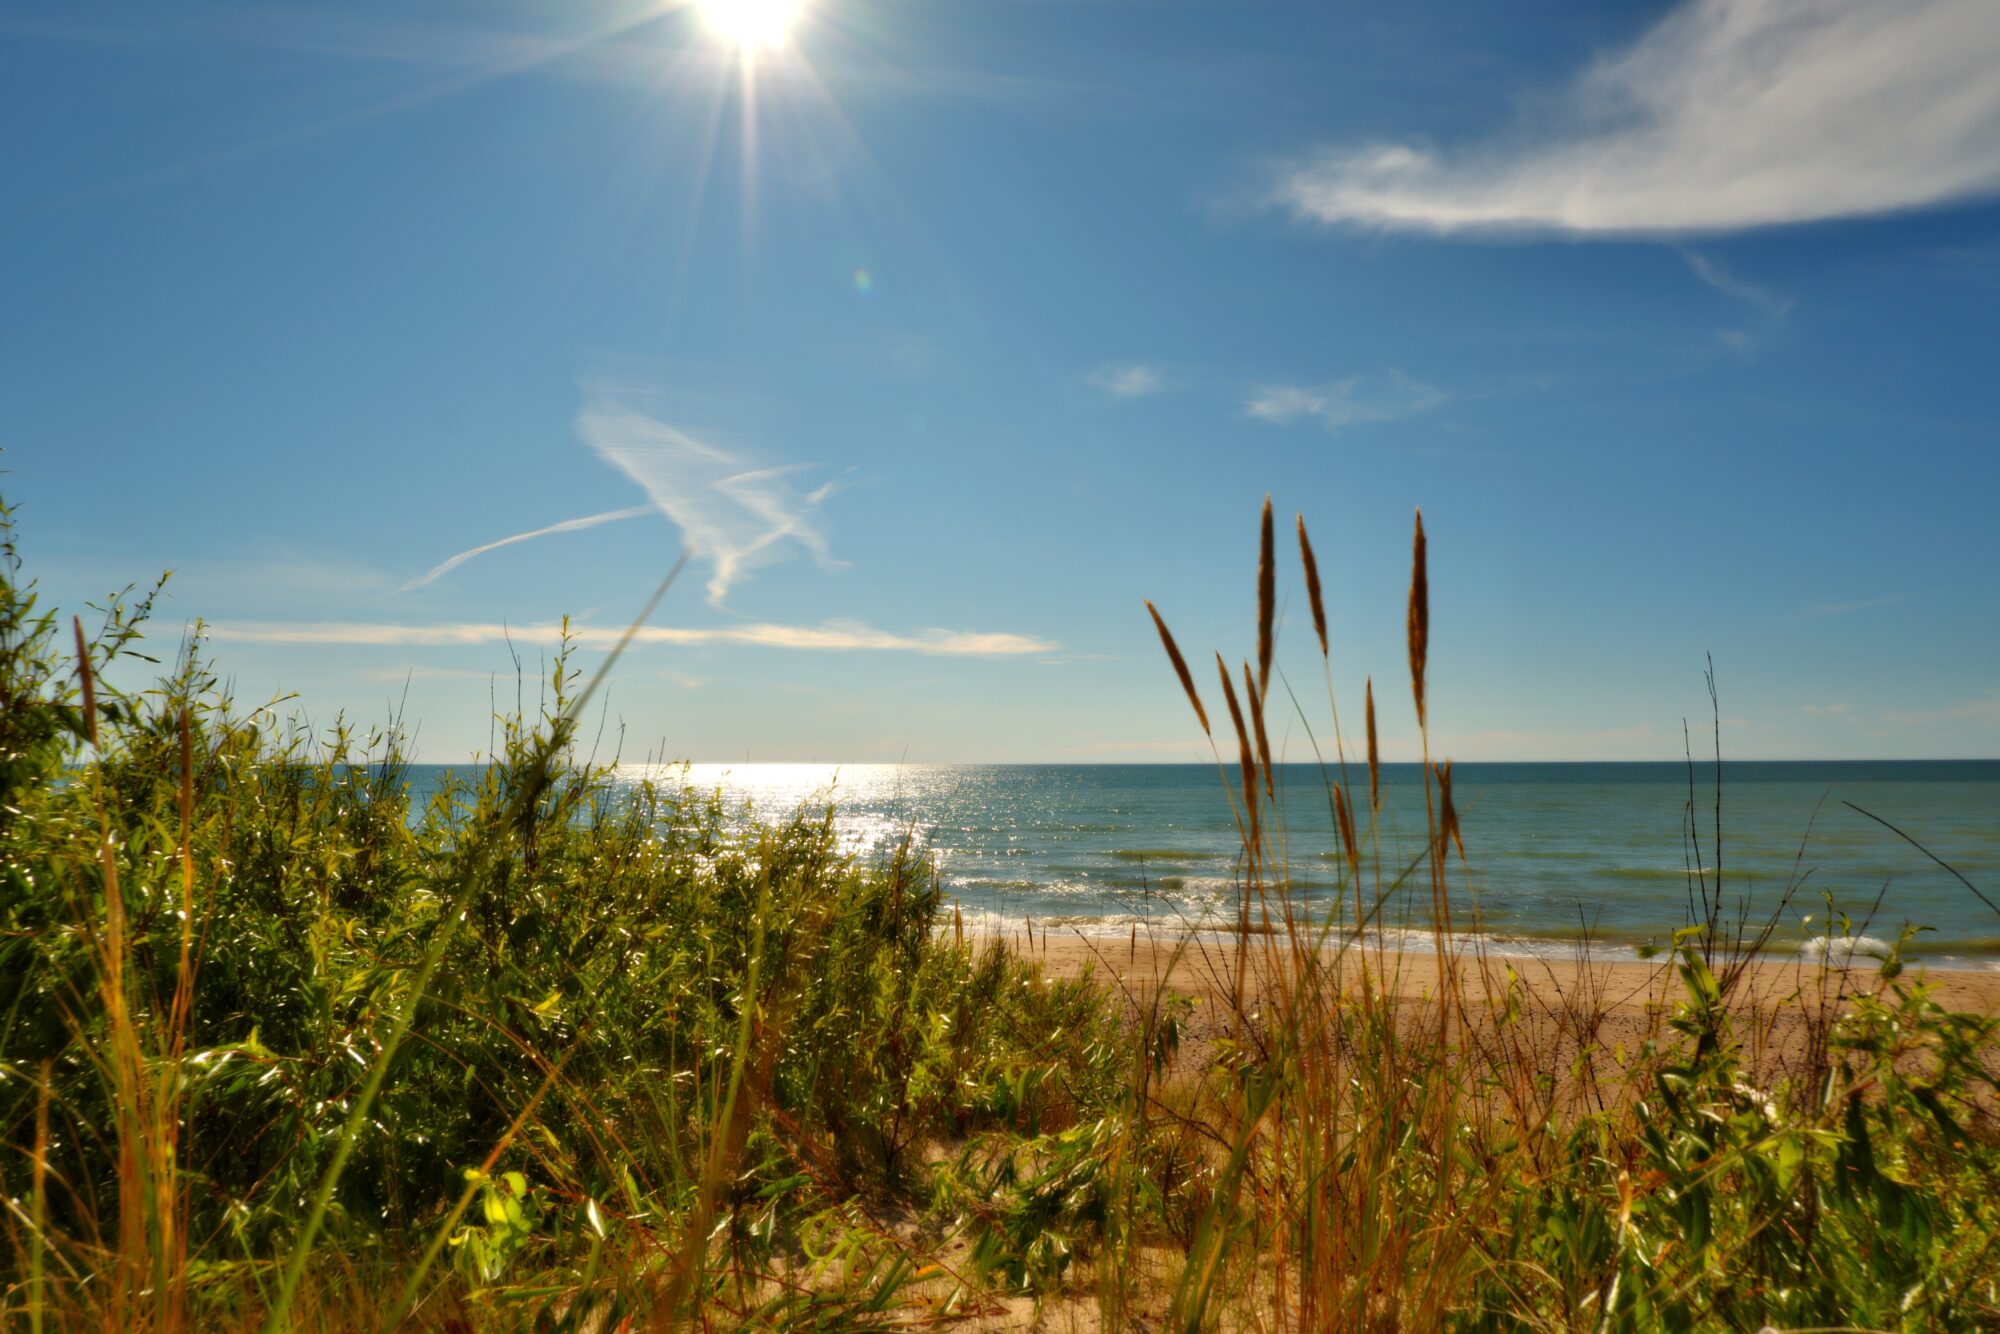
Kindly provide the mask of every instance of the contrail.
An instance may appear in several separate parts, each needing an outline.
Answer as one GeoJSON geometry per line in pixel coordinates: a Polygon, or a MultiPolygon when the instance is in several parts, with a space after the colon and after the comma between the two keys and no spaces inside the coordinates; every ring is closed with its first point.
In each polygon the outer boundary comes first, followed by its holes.
{"type": "Polygon", "coordinates": [[[404,592],[427,585],[470,559],[502,547],[554,534],[591,528],[603,524],[660,512],[654,505],[646,504],[564,521],[534,530],[513,535],[472,548],[452,556],[421,576],[402,585],[397,591],[404,592]]]}
{"type": "Polygon", "coordinates": [[[802,496],[786,479],[810,465],[751,467],[737,454],[697,438],[626,403],[615,391],[591,389],[578,419],[579,434],[592,451],[645,491],[652,503],[574,519],[486,543],[458,553],[400,588],[398,593],[425,586],[469,560],[503,546],[652,513],[661,515],[678,528],[689,557],[709,563],[708,601],[719,608],[731,586],[753,568],[784,558],[786,543],[802,547],[825,568],[841,568],[812,521],[814,512],[839,486],[831,481],[802,496]]]}

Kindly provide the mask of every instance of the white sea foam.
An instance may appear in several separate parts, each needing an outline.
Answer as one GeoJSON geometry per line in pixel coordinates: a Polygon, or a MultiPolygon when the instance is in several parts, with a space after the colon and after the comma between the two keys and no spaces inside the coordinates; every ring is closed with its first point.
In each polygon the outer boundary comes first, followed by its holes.
{"type": "Polygon", "coordinates": [[[1879,960],[1887,957],[1891,951],[1890,945],[1876,937],[1861,935],[1857,936],[1815,936],[1801,943],[1799,953],[1805,959],[1839,967],[1853,967],[1857,956],[1879,960]]]}
{"type": "MultiPolygon", "coordinates": [[[[1123,913],[1081,915],[1056,911],[1028,913],[961,908],[957,919],[967,937],[1004,939],[1024,937],[1031,927],[1035,933],[1094,941],[1127,941],[1133,934],[1158,943],[1229,944],[1237,937],[1233,911],[1123,913]]],[[[1500,958],[1633,962],[1640,957],[1631,945],[1465,932],[1445,936],[1445,949],[1460,956],[1479,954],[1500,958]]],[[[1365,943],[1368,948],[1403,953],[1429,953],[1437,947],[1434,933],[1420,928],[1381,928],[1362,935],[1351,930],[1328,931],[1321,948],[1331,952],[1365,943]]],[[[1282,934],[1282,929],[1255,932],[1252,939],[1269,939],[1282,934]]],[[[948,935],[957,930],[948,912],[940,931],[948,935]]]]}

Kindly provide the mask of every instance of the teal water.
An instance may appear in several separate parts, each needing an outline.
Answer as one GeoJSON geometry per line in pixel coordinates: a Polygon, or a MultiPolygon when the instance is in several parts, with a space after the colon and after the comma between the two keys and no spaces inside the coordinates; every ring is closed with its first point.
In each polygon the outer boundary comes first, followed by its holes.
{"type": "MultiPolygon", "coordinates": [[[[1689,914],[1689,867],[1721,868],[1725,906],[1761,925],[1795,886],[1775,937],[1779,948],[1812,950],[1828,929],[1827,895],[1861,935],[1892,941],[1905,922],[1928,927],[1913,952],[1936,964],[2000,968],[2000,916],[1918,850],[1842,803],[1851,802],[1901,827],[2000,903],[2000,761],[1726,762],[1722,772],[1721,855],[1714,846],[1715,767],[1696,765],[1693,798],[1700,833],[1699,860],[1686,832],[1691,776],[1683,763],[1457,765],[1454,785],[1471,869],[1454,871],[1455,925],[1465,925],[1464,904],[1475,903],[1491,947],[1528,953],[1588,947],[1613,956],[1665,939],[1689,914]]],[[[880,851],[908,833],[939,858],[946,887],[972,925],[1002,926],[1020,921],[1124,935],[1132,923],[1215,925],[1233,919],[1241,872],[1231,801],[1214,767],[1171,765],[940,766],[742,764],[620,770],[622,776],[716,788],[770,816],[832,799],[844,841],[858,853],[880,851]]],[[[1288,878],[1298,899],[1334,912],[1337,844],[1318,767],[1292,764],[1279,771],[1288,878]]],[[[1382,863],[1389,874],[1421,857],[1426,825],[1421,770],[1412,764],[1383,767],[1382,863]]],[[[1388,902],[1383,919],[1393,929],[1428,931],[1429,882],[1388,902]]],[[[1365,768],[1352,773],[1365,792],[1365,768]]]]}

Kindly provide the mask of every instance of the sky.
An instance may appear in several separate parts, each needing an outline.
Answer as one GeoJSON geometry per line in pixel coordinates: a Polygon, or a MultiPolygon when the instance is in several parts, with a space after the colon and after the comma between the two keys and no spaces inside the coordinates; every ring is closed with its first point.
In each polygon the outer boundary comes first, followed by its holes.
{"type": "Polygon", "coordinates": [[[1431,750],[1461,759],[1674,759],[1711,714],[1702,671],[1713,655],[1725,753],[1735,759],[2000,756],[2000,433],[1992,407],[2000,302],[2000,11],[1990,0],[1695,0],[1617,5],[1420,0],[1400,4],[843,0],[121,5],[0,2],[0,457],[28,577],[65,613],[172,569],[148,643],[169,659],[192,630],[235,698],[317,727],[403,718],[420,759],[457,762],[490,746],[493,713],[535,699],[565,615],[589,671],[685,550],[690,560],[610,679],[593,726],[627,760],[1182,762],[1209,754],[1143,607],[1156,602],[1216,703],[1209,652],[1253,653],[1257,514],[1268,493],[1280,520],[1280,672],[1302,704],[1274,712],[1274,742],[1301,758],[1327,700],[1290,534],[1303,513],[1325,578],[1335,688],[1350,726],[1372,675],[1390,759],[1418,753],[1403,640],[1413,510],[1429,533],[1431,750]]]}

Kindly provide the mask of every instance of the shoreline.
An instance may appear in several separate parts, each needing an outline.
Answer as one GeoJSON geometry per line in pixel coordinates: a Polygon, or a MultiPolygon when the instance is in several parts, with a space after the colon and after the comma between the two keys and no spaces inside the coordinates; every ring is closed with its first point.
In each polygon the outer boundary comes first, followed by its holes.
{"type": "MultiPolygon", "coordinates": [[[[1169,986],[1211,1001],[1227,995],[1236,954],[1236,934],[1214,932],[1095,935],[1038,925],[1031,942],[1025,931],[1002,934],[965,932],[963,939],[976,947],[995,940],[1018,957],[1040,964],[1050,977],[1068,979],[1096,970],[1127,991],[1169,986]]],[[[1670,953],[1648,960],[1511,955],[1467,949],[1452,956],[1469,992],[1513,978],[1527,996],[1549,1010],[1573,1006],[1580,995],[1608,1001],[1607,1015],[1642,1009],[1654,1014],[1680,997],[1682,985],[1670,953]]],[[[1766,954],[1749,963],[1740,994],[1759,1013],[1782,1009],[1795,1000],[1834,1000],[1887,987],[1873,959],[1847,967],[1766,954]]],[[[1937,1002],[1953,1010],[2000,1014],[2000,968],[1936,967],[1918,959],[1908,963],[1896,982],[1928,984],[1937,1002]]],[[[1367,967],[1391,978],[1395,997],[1412,1001],[1435,993],[1441,972],[1433,949],[1375,949],[1372,941],[1364,953],[1367,967]]],[[[1288,951],[1278,939],[1251,937],[1245,998],[1260,995],[1287,963],[1288,951]]],[[[1364,950],[1322,949],[1322,962],[1338,961],[1343,975],[1360,973],[1364,950]]]]}
{"type": "MultiPolygon", "coordinates": [[[[1687,991],[1670,956],[1647,961],[1505,956],[1456,954],[1462,1001],[1453,1008],[1486,1034],[1510,1022],[1516,1044],[1557,1076],[1565,1099],[1582,1096],[1579,1070],[1588,1065],[1592,1082],[1614,1079],[1629,1054],[1670,1035],[1668,1023],[1687,991]]],[[[1216,1043],[1237,1035],[1234,935],[1165,939],[1128,933],[1122,940],[1038,930],[1031,947],[1024,934],[964,938],[976,947],[992,939],[1057,982],[1092,976],[1108,984],[1129,1015],[1143,1014],[1165,995],[1189,996],[1194,1005],[1182,1018],[1177,1069],[1199,1069],[1216,1043]]],[[[1821,1077],[1825,1032],[1854,999],[1886,992],[1891,985],[1875,966],[1840,967],[1765,956],[1749,964],[1727,1006],[1746,1071],[1760,1082],[1821,1077]]],[[[1378,994],[1389,1000],[1402,1022],[1417,1022],[1440,1004],[1442,970],[1434,951],[1367,949],[1364,960],[1378,994]]],[[[1899,985],[1927,984],[1932,1001],[1950,1011],[2000,1016],[2000,970],[1934,969],[1912,964],[1894,981],[1899,985]]],[[[1264,939],[1246,951],[1242,1004],[1251,1031],[1289,1010],[1283,995],[1297,971],[1291,952],[1264,939]]],[[[1321,961],[1338,960],[1335,984],[1343,993],[1362,982],[1363,952],[1328,950],[1321,961]]]]}
{"type": "MultiPolygon", "coordinates": [[[[1135,918],[1017,915],[957,906],[957,916],[947,910],[941,932],[971,939],[1062,939],[1089,941],[1106,948],[1135,939],[1156,948],[1184,940],[1233,949],[1238,934],[1234,926],[1135,918]]],[[[1451,953],[1460,958],[1485,957],[1513,962],[1606,965],[1652,970],[1673,963],[1673,951],[1660,946],[1652,957],[1641,956],[1638,945],[1577,937],[1460,931],[1450,933],[1451,953]]],[[[1786,967],[1864,974],[1875,972],[1891,942],[1876,934],[1773,941],[1758,953],[1758,967],[1786,967]]],[[[2000,977],[2000,954],[1968,954],[1916,948],[1902,954],[1905,976],[1920,972],[2000,977]]],[[[1425,957],[1435,955],[1432,932],[1411,926],[1366,933],[1365,944],[1370,953],[1425,957]]],[[[1286,939],[1283,927],[1256,925],[1250,931],[1252,944],[1286,939]]],[[[1338,941],[1353,949],[1364,942],[1352,931],[1329,933],[1321,951],[1328,952],[1338,941]]]]}

